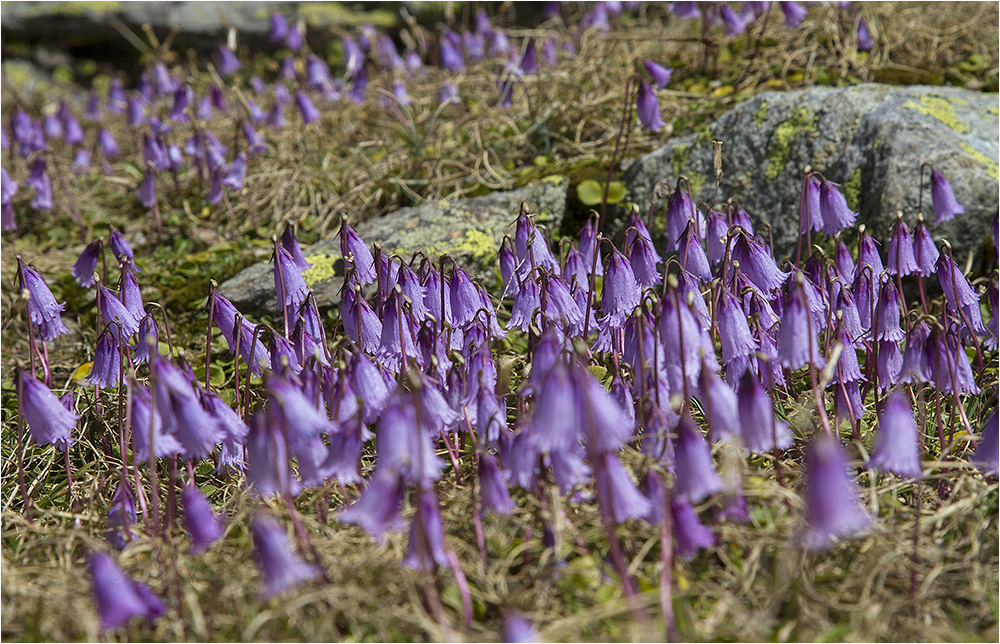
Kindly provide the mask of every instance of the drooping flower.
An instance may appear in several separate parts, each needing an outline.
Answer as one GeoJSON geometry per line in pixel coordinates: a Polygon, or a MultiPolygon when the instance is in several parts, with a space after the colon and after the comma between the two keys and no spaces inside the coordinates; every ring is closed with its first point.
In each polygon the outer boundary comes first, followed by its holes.
{"type": "MultiPolygon", "coordinates": [[[[795,370],[807,364],[812,364],[821,369],[825,362],[819,350],[817,339],[817,331],[807,305],[802,302],[802,293],[796,285],[790,285],[790,291],[785,297],[779,333],[778,360],[782,366],[795,370]]],[[[798,281],[802,283],[803,278],[799,276],[798,281]]]]}
{"type": "Polygon", "coordinates": [[[838,184],[822,179],[820,187],[820,207],[823,223],[823,232],[828,235],[834,235],[841,230],[853,225],[858,213],[851,211],[844,196],[837,188],[838,184]]]}
{"type": "Polygon", "coordinates": [[[436,567],[448,565],[448,556],[444,541],[444,534],[440,511],[439,501],[432,488],[422,486],[418,494],[417,510],[411,522],[408,551],[403,561],[405,566],[421,571],[433,571],[436,567]]]}
{"type": "Polygon", "coordinates": [[[354,275],[360,285],[364,285],[374,282],[377,278],[374,259],[369,249],[353,228],[343,221],[340,234],[341,240],[341,252],[346,262],[349,258],[353,262],[354,270],[354,275]]]}
{"type": "Polygon", "coordinates": [[[714,467],[710,447],[689,415],[685,414],[681,419],[677,429],[677,438],[674,445],[676,476],[675,493],[677,497],[685,498],[692,503],[696,503],[707,497],[720,491],[723,487],[722,481],[714,467]]]}
{"type": "Polygon", "coordinates": [[[112,161],[118,157],[120,150],[114,138],[108,130],[101,128],[98,134],[98,139],[102,152],[102,153],[107,160],[112,161]]]}
{"type": "Polygon", "coordinates": [[[35,161],[32,167],[32,172],[28,179],[25,181],[26,185],[35,190],[35,196],[31,203],[32,208],[40,210],[51,210],[53,206],[53,197],[51,181],[47,171],[45,158],[40,156],[35,161]]]}
{"type": "Polygon", "coordinates": [[[932,183],[931,188],[931,193],[933,206],[935,213],[935,223],[941,223],[952,220],[956,215],[964,213],[964,207],[957,202],[952,188],[949,182],[941,173],[932,168],[931,179],[932,183]]]}
{"type": "Polygon", "coordinates": [[[147,388],[131,379],[128,384],[129,393],[131,397],[131,413],[132,435],[134,443],[134,457],[137,463],[148,461],[150,449],[149,445],[152,434],[154,458],[159,458],[176,455],[184,448],[174,436],[164,433],[162,420],[158,411],[151,404],[151,393],[147,388]]]}
{"type": "Polygon", "coordinates": [[[183,448],[181,454],[186,460],[194,460],[208,455],[217,443],[221,442],[226,436],[215,417],[204,410],[192,385],[189,378],[181,369],[165,358],[154,356],[150,369],[155,383],[153,395],[154,405],[162,421],[164,432],[175,436],[183,448]]]}
{"type": "Polygon", "coordinates": [[[18,257],[18,270],[17,277],[18,287],[21,292],[27,291],[28,295],[27,308],[31,322],[36,326],[43,340],[50,341],[63,334],[67,333],[67,329],[62,322],[60,313],[65,309],[65,303],[59,303],[52,294],[41,274],[30,265],[25,263],[18,257]]]}
{"type": "Polygon", "coordinates": [[[226,77],[231,75],[242,68],[242,64],[231,49],[221,44],[218,49],[220,61],[219,72],[222,77],[226,77]]]}
{"type": "Polygon", "coordinates": [[[676,497],[671,500],[671,511],[674,536],[677,542],[677,553],[681,558],[690,559],[702,549],[713,546],[715,542],[711,528],[702,524],[689,501],[683,497],[676,497]]]}
{"type": "Polygon", "coordinates": [[[185,526],[191,535],[191,554],[198,554],[206,550],[208,546],[224,534],[224,527],[222,523],[215,515],[209,503],[197,488],[192,484],[187,486],[182,493],[182,500],[184,507],[184,518],[185,526]]]}
{"type": "Polygon", "coordinates": [[[658,100],[650,85],[642,80],[637,94],[636,105],[636,112],[641,124],[654,132],[659,133],[664,124],[660,111],[658,100]]]}
{"type": "Polygon", "coordinates": [[[727,290],[722,293],[719,300],[717,312],[719,337],[721,342],[722,354],[722,363],[727,364],[738,357],[751,355],[757,348],[757,343],[752,336],[749,326],[747,317],[736,298],[727,290]]]}
{"type": "Polygon", "coordinates": [[[139,320],[120,300],[115,294],[101,284],[97,284],[97,301],[99,310],[105,323],[113,321],[118,324],[124,337],[130,337],[138,333],[139,320]]]}
{"type": "Polygon", "coordinates": [[[101,629],[106,630],[113,629],[126,624],[132,617],[142,617],[151,623],[166,612],[166,607],[152,592],[148,587],[127,577],[110,556],[99,552],[93,552],[88,559],[89,568],[92,578],[92,586],[101,620],[101,629]]]}
{"type": "Polygon", "coordinates": [[[648,59],[644,61],[644,65],[652,80],[659,90],[665,89],[670,82],[673,70],[665,68],[653,61],[648,59]]]}
{"type": "Polygon", "coordinates": [[[925,277],[931,275],[934,271],[940,254],[923,220],[923,215],[918,213],[918,224],[914,230],[913,239],[913,254],[919,267],[918,272],[925,277]]]}
{"type": "Polygon", "coordinates": [[[912,411],[908,402],[901,392],[897,391],[888,396],[880,416],[875,448],[872,452],[866,467],[875,467],[883,471],[891,472],[905,478],[922,478],[918,440],[918,434],[912,411]]]}
{"type": "Polygon", "coordinates": [[[726,36],[734,36],[743,32],[751,21],[750,17],[739,14],[727,4],[721,2],[718,6],[719,14],[725,27],[726,36]]]}
{"type": "Polygon", "coordinates": [[[871,34],[865,21],[862,17],[859,21],[857,31],[857,51],[870,51],[873,47],[873,42],[871,34]]]}
{"type": "Polygon", "coordinates": [[[899,342],[905,337],[905,333],[900,326],[900,310],[899,297],[895,285],[891,279],[886,279],[881,286],[879,300],[877,306],[875,323],[872,336],[876,339],[882,341],[899,342]]]}
{"type": "Polygon", "coordinates": [[[892,233],[887,252],[887,268],[890,274],[909,275],[921,270],[914,256],[914,243],[909,231],[900,213],[892,233]]]}
{"type": "Polygon", "coordinates": [[[1000,450],[1000,440],[998,440],[998,417],[995,411],[987,420],[983,427],[981,438],[971,460],[985,475],[997,476],[1000,471],[1000,464],[998,464],[998,450],[1000,450]]]}
{"type": "Polygon", "coordinates": [[[301,272],[294,259],[284,247],[275,244],[272,260],[274,261],[274,276],[275,290],[278,296],[279,304],[279,309],[287,311],[290,319],[307,298],[309,291],[301,272]]]}
{"type": "Polygon", "coordinates": [[[270,21],[269,42],[276,43],[284,41],[288,34],[289,27],[285,16],[277,12],[273,12],[270,17],[270,21]]]}
{"type": "Polygon", "coordinates": [[[774,449],[784,449],[792,446],[793,438],[787,423],[775,418],[773,404],[770,398],[752,373],[747,372],[741,381],[738,393],[738,403],[742,441],[745,448],[752,453],[767,453],[774,449]]]}
{"type": "Polygon", "coordinates": [[[508,611],[503,618],[502,640],[511,643],[532,643],[542,641],[539,635],[532,624],[520,614],[515,611],[508,611]]]}
{"type": "MultiPolygon", "coordinates": [[[[882,273],[885,270],[878,251],[877,244],[868,232],[866,228],[862,225],[858,242],[858,257],[855,267],[855,279],[863,273],[867,273],[865,266],[870,267],[871,273],[867,278],[872,279],[882,273]]],[[[857,290],[855,289],[855,297],[858,298],[857,290]]]]}
{"type": "Polygon", "coordinates": [[[19,370],[17,376],[19,381],[18,394],[19,392],[18,405],[23,414],[32,438],[37,445],[53,444],[64,450],[73,442],[72,432],[80,415],[66,409],[51,390],[27,371],[19,370]]]}
{"type": "Polygon", "coordinates": [[[779,4],[784,16],[785,23],[788,28],[793,28],[798,26],[804,19],[807,14],[807,10],[796,2],[792,1],[781,1],[779,4]]]}
{"type": "Polygon", "coordinates": [[[595,482],[595,488],[599,496],[604,498],[610,512],[611,517],[615,522],[620,524],[631,518],[641,518],[648,515],[652,511],[651,503],[638,489],[616,455],[610,452],[606,452],[592,459],[595,482]]]}
{"type": "Polygon", "coordinates": [[[848,475],[847,462],[840,447],[834,438],[821,436],[808,447],[806,454],[806,513],[807,527],[803,535],[804,544],[810,549],[827,549],[839,539],[849,537],[864,531],[870,526],[872,519],[859,503],[857,487],[848,475]]]}
{"type": "Polygon", "coordinates": [[[103,387],[110,387],[118,385],[121,377],[121,361],[117,336],[119,331],[109,325],[101,334],[97,340],[92,368],[86,379],[87,382],[103,387]]]}
{"type": "Polygon", "coordinates": [[[261,596],[265,602],[274,596],[302,583],[318,577],[321,572],[318,566],[307,564],[293,550],[284,529],[269,515],[262,514],[254,518],[252,525],[253,537],[259,565],[265,579],[265,588],[261,596]]]}
{"type": "Polygon", "coordinates": [[[483,509],[495,512],[499,514],[509,514],[515,506],[510,497],[509,491],[495,456],[487,452],[480,455],[478,465],[478,476],[481,502],[483,509]]]}
{"type": "Polygon", "coordinates": [[[788,277],[788,273],[779,270],[773,258],[765,246],[742,232],[736,236],[731,255],[733,262],[738,263],[739,268],[759,290],[768,295],[780,287],[788,277]]]}
{"type": "Polygon", "coordinates": [[[638,306],[640,298],[639,286],[629,260],[619,251],[613,247],[612,254],[609,258],[602,293],[602,311],[610,324],[612,328],[620,328],[636,306],[638,306]]]}
{"type": "Polygon", "coordinates": [[[309,98],[302,90],[296,92],[295,100],[304,124],[308,125],[320,118],[321,114],[309,98]]]}

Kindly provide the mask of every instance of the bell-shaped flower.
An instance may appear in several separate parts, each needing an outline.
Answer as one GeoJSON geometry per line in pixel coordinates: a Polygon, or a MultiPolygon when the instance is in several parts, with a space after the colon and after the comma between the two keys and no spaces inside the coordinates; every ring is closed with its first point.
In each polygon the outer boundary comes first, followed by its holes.
{"type": "Polygon", "coordinates": [[[869,29],[864,19],[860,17],[857,29],[857,51],[871,51],[873,47],[873,40],[869,29]]]}
{"type": "Polygon", "coordinates": [[[428,419],[422,418],[418,426],[417,413],[411,394],[398,389],[378,419],[376,435],[376,451],[378,458],[376,473],[391,472],[401,475],[407,483],[421,484],[438,480],[443,464],[435,453],[430,433],[426,430],[428,419]]]}
{"type": "Polygon", "coordinates": [[[276,243],[272,257],[274,264],[274,276],[275,290],[278,296],[280,310],[286,311],[290,318],[299,309],[309,295],[309,291],[301,272],[293,257],[282,247],[276,243]]]}
{"type": "MultiPolygon", "coordinates": [[[[855,267],[855,280],[861,273],[867,273],[866,266],[871,269],[871,275],[876,277],[884,271],[884,267],[875,241],[868,232],[866,228],[862,228],[858,243],[858,258],[855,267]]],[[[856,291],[854,296],[858,297],[856,291]]]]}
{"type": "Polygon", "coordinates": [[[901,372],[902,364],[902,356],[897,342],[893,341],[879,341],[878,346],[878,353],[876,361],[876,376],[875,383],[879,391],[884,391],[890,388],[896,383],[901,372]]]}
{"type": "Polygon", "coordinates": [[[666,217],[667,245],[667,250],[677,250],[679,241],[689,222],[701,216],[696,211],[694,204],[687,192],[681,189],[679,184],[674,192],[668,197],[666,217]]]}
{"type": "Polygon", "coordinates": [[[866,467],[894,473],[901,477],[918,479],[922,477],[918,440],[918,434],[911,407],[903,394],[897,391],[888,396],[880,416],[875,448],[872,452],[866,467]]]}
{"type": "Polygon", "coordinates": [[[131,398],[131,413],[132,435],[134,443],[134,457],[137,462],[144,462],[148,460],[150,451],[149,447],[150,439],[152,434],[154,457],[159,458],[178,454],[184,448],[174,436],[164,433],[162,421],[158,412],[151,404],[151,395],[148,389],[134,381],[130,381],[128,385],[131,398]]]}
{"type": "Polygon", "coordinates": [[[270,515],[262,514],[254,518],[252,525],[253,538],[259,565],[265,580],[265,588],[261,598],[266,601],[272,597],[302,583],[318,577],[321,573],[319,567],[305,563],[294,551],[283,528],[270,515]]]}
{"type": "Polygon", "coordinates": [[[507,328],[518,328],[523,331],[527,332],[535,311],[541,306],[541,291],[535,281],[529,278],[522,281],[516,295],[507,328]]]}
{"type": "Polygon", "coordinates": [[[370,251],[363,241],[352,227],[345,222],[342,223],[340,235],[341,241],[341,252],[346,261],[351,260],[354,267],[354,275],[360,284],[364,285],[374,282],[377,278],[374,259],[370,251]]]}
{"type": "Polygon", "coordinates": [[[593,466],[595,481],[595,490],[599,496],[604,498],[612,519],[617,523],[622,523],[631,518],[641,518],[647,516],[652,510],[651,503],[639,490],[615,454],[611,453],[604,453],[594,459],[593,466]]]}
{"type": "Polygon", "coordinates": [[[272,43],[278,43],[284,41],[288,34],[289,27],[285,16],[279,13],[273,12],[270,17],[269,41],[272,43]]]}
{"type": "Polygon", "coordinates": [[[139,320],[120,300],[115,294],[101,284],[97,284],[97,301],[99,310],[105,323],[113,321],[118,324],[124,337],[130,337],[138,333],[139,320]]]}
{"type": "Polygon", "coordinates": [[[746,29],[747,25],[751,22],[751,17],[738,13],[727,4],[722,3],[718,6],[719,14],[724,25],[727,36],[734,36],[743,33],[746,29]]]}
{"type": "Polygon", "coordinates": [[[719,300],[717,312],[719,338],[721,342],[722,354],[722,362],[727,364],[737,357],[750,355],[757,350],[757,343],[752,336],[749,326],[747,317],[737,300],[728,290],[724,290],[719,300]]]}
{"type": "Polygon", "coordinates": [[[691,221],[678,241],[680,261],[683,269],[697,277],[704,282],[711,281],[712,275],[708,259],[701,241],[695,233],[693,220],[691,221]]]}
{"type": "Polygon", "coordinates": [[[127,624],[132,617],[143,617],[150,623],[166,613],[166,607],[152,592],[148,587],[127,577],[110,556],[99,552],[94,552],[89,556],[88,565],[92,579],[92,587],[101,621],[101,629],[106,630],[114,629],[127,624]]]}
{"type": "Polygon", "coordinates": [[[957,308],[961,309],[962,326],[968,325],[968,331],[977,335],[983,335],[986,331],[982,322],[981,308],[979,304],[980,297],[972,287],[967,278],[950,257],[942,254],[937,265],[937,276],[946,300],[948,311],[955,313],[957,308]]]}
{"type": "Polygon", "coordinates": [[[522,277],[531,269],[537,267],[543,267],[552,272],[558,272],[559,268],[558,263],[553,255],[543,234],[528,215],[526,211],[522,210],[517,220],[514,240],[518,263],[525,266],[522,277]]]}
{"type": "Polygon", "coordinates": [[[692,559],[701,549],[715,546],[715,540],[711,528],[702,524],[689,501],[682,497],[671,499],[671,514],[674,534],[677,544],[677,555],[684,559],[692,559]]]}
{"type": "Polygon", "coordinates": [[[855,264],[849,250],[843,241],[839,239],[834,258],[837,272],[841,280],[848,282],[853,281],[855,270],[855,264]]]}
{"type": "Polygon", "coordinates": [[[806,450],[806,490],[805,494],[807,527],[803,536],[804,544],[810,549],[827,549],[839,539],[849,537],[864,531],[871,525],[872,519],[859,503],[857,486],[848,475],[847,462],[840,447],[834,438],[820,436],[806,450]]]}
{"type": "Polygon", "coordinates": [[[209,503],[198,489],[193,484],[185,487],[182,493],[182,500],[184,508],[184,524],[191,536],[191,554],[196,555],[206,550],[210,544],[222,536],[225,530],[223,524],[215,515],[209,503]]]}
{"type": "Polygon", "coordinates": [[[25,182],[27,186],[32,187],[35,191],[35,196],[31,203],[32,208],[40,210],[51,210],[53,206],[53,198],[51,181],[47,172],[46,165],[46,161],[44,157],[38,157],[33,164],[31,174],[25,182]]]}
{"type": "Polygon", "coordinates": [[[920,267],[917,263],[913,253],[914,243],[909,231],[900,213],[892,233],[887,252],[887,269],[890,274],[909,275],[920,271],[920,267]]]}
{"type": "Polygon", "coordinates": [[[823,214],[820,197],[821,193],[821,184],[819,179],[815,175],[811,175],[806,179],[804,190],[800,200],[801,221],[801,228],[800,232],[803,236],[807,230],[818,231],[822,230],[824,225],[823,214]]]}
{"type": "Polygon", "coordinates": [[[714,467],[710,447],[688,414],[681,417],[677,430],[677,438],[674,444],[675,454],[674,464],[676,472],[675,495],[692,503],[696,503],[707,497],[720,491],[723,487],[722,481],[714,467]]]}
{"type": "Polygon", "coordinates": [[[657,89],[665,89],[670,82],[673,70],[665,68],[653,61],[648,59],[643,62],[645,67],[657,89]]]}
{"type": "Polygon", "coordinates": [[[175,436],[182,446],[181,454],[187,461],[206,456],[211,452],[215,445],[225,439],[225,433],[215,418],[203,409],[187,376],[176,366],[165,358],[158,358],[151,362],[151,372],[155,385],[153,394],[155,407],[162,421],[164,432],[175,436]]]}
{"type": "Polygon", "coordinates": [[[344,523],[359,525],[378,542],[382,544],[385,532],[401,530],[404,524],[399,510],[405,496],[406,486],[402,477],[396,473],[376,471],[368,485],[355,503],[340,512],[337,519],[344,523]]]}
{"type": "Polygon", "coordinates": [[[873,335],[875,339],[882,341],[898,342],[904,339],[905,333],[900,326],[900,313],[899,296],[892,280],[887,278],[882,285],[877,306],[873,335]]]}
{"type": "Polygon", "coordinates": [[[109,325],[97,339],[94,358],[91,371],[85,380],[90,383],[102,387],[113,387],[119,384],[121,376],[121,358],[119,354],[119,347],[117,338],[118,330],[109,325]]]}
{"type": "Polygon", "coordinates": [[[303,91],[299,90],[295,96],[296,103],[301,115],[304,124],[308,125],[320,118],[321,114],[309,98],[303,91]]]}
{"type": "Polygon", "coordinates": [[[996,477],[1000,471],[1000,464],[998,464],[998,451],[1000,451],[1000,440],[998,440],[998,419],[996,411],[988,419],[983,427],[979,443],[970,461],[978,467],[984,475],[996,477]]]}
{"type": "Polygon", "coordinates": [[[778,359],[781,365],[791,370],[797,369],[807,364],[812,364],[821,369],[825,362],[819,350],[817,339],[817,331],[807,306],[802,300],[802,293],[796,285],[791,285],[791,290],[785,297],[779,332],[778,359]]]}
{"type": "Polygon", "coordinates": [[[640,297],[639,286],[629,260],[614,247],[609,258],[602,291],[602,312],[612,328],[621,328],[627,318],[639,303],[640,297]]]}
{"type": "Polygon", "coordinates": [[[448,555],[444,542],[444,535],[438,498],[431,487],[422,487],[418,493],[417,510],[411,522],[408,551],[403,561],[405,566],[421,571],[429,572],[440,566],[448,566],[448,555]]]}
{"type": "Polygon", "coordinates": [[[738,412],[737,397],[732,388],[728,385],[712,370],[703,365],[699,380],[699,395],[704,416],[709,429],[709,434],[712,439],[718,439],[731,434],[741,434],[741,418],[738,412]]]}
{"type": "Polygon", "coordinates": [[[229,169],[222,180],[222,185],[238,192],[243,189],[246,172],[246,153],[241,151],[233,161],[229,169]]]}
{"type": "Polygon", "coordinates": [[[773,403],[757,379],[750,373],[746,373],[739,386],[738,401],[742,444],[749,452],[761,454],[770,452],[775,449],[786,449],[792,445],[793,437],[786,423],[775,418],[773,403]]]}
{"type": "Polygon", "coordinates": [[[484,510],[495,512],[499,514],[509,515],[515,506],[510,497],[509,491],[502,472],[496,459],[491,453],[486,452],[479,455],[477,470],[481,503],[484,510]]]}
{"type": "Polygon", "coordinates": [[[853,225],[857,216],[856,212],[851,211],[843,195],[837,188],[838,184],[822,179],[820,189],[820,206],[823,223],[823,232],[828,235],[834,235],[843,229],[853,225]]]}
{"type": "Polygon", "coordinates": [[[28,294],[27,310],[32,324],[38,329],[42,339],[46,341],[50,341],[63,334],[67,333],[67,329],[62,322],[60,313],[65,309],[65,303],[59,303],[52,294],[40,273],[31,266],[25,263],[18,257],[18,266],[17,281],[19,290],[28,294]]]}
{"type": "Polygon", "coordinates": [[[637,94],[636,103],[636,113],[641,124],[645,127],[653,131],[659,133],[664,124],[660,111],[658,100],[650,85],[642,80],[637,94]]]}
{"type": "Polygon", "coordinates": [[[359,286],[347,284],[344,293],[342,311],[342,319],[346,335],[365,351],[374,354],[379,348],[383,331],[383,325],[369,303],[361,295],[359,286]]]}
{"type": "Polygon", "coordinates": [[[746,235],[741,232],[736,238],[731,254],[731,259],[739,264],[739,268],[748,278],[751,282],[765,294],[770,294],[782,285],[788,277],[788,273],[779,270],[773,258],[764,245],[746,235]]]}
{"type": "Polygon", "coordinates": [[[579,236],[579,251],[583,256],[584,264],[587,268],[589,276],[591,266],[594,266],[594,276],[603,276],[603,260],[601,254],[600,245],[597,240],[597,232],[593,217],[590,217],[580,231],[579,236]],[[595,261],[595,252],[597,256],[595,261]]]}
{"type": "Polygon", "coordinates": [[[940,223],[949,221],[955,217],[955,215],[964,213],[964,207],[957,202],[951,186],[947,179],[941,173],[936,170],[932,169],[931,176],[931,193],[933,206],[935,213],[935,223],[940,223]]]}
{"type": "Polygon", "coordinates": [[[923,220],[922,214],[918,214],[918,224],[914,230],[913,239],[913,252],[918,268],[918,272],[925,277],[931,275],[935,270],[940,254],[923,220]]]}
{"type": "Polygon", "coordinates": [[[218,49],[220,61],[219,72],[222,77],[229,76],[242,68],[242,64],[236,56],[234,52],[228,47],[220,45],[218,49]]]}
{"type": "Polygon", "coordinates": [[[53,444],[64,450],[74,441],[72,434],[80,415],[67,409],[49,388],[27,371],[21,370],[16,374],[19,381],[18,394],[18,405],[28,425],[29,433],[36,444],[41,445],[53,444]]]}

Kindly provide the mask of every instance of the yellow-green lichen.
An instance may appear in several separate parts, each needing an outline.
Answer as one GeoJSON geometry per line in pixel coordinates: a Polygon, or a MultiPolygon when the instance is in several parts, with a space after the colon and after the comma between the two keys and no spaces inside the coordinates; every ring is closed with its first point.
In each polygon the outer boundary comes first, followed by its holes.
{"type": "Polygon", "coordinates": [[[64,16],[103,15],[117,11],[122,8],[123,3],[118,1],[84,1],[82,2],[64,2],[52,3],[40,3],[36,4],[37,12],[28,12],[25,17],[51,16],[53,14],[59,14],[64,16]]]}
{"type": "Polygon", "coordinates": [[[920,99],[920,104],[910,101],[905,102],[901,107],[915,109],[923,114],[930,116],[937,119],[950,128],[959,133],[967,133],[971,131],[970,127],[966,124],[960,121],[955,112],[953,105],[948,101],[936,96],[925,96],[920,99]]]}
{"type": "Polygon", "coordinates": [[[304,258],[313,265],[309,268],[301,273],[308,287],[312,288],[317,284],[329,280],[335,276],[334,263],[340,257],[324,253],[317,253],[304,258]]]}
{"type": "Polygon", "coordinates": [[[706,182],[707,176],[692,170],[687,176],[691,186],[691,190],[692,194],[697,194],[702,185],[706,182]]]}
{"type": "Polygon", "coordinates": [[[841,188],[847,202],[848,207],[853,211],[858,212],[859,202],[862,184],[861,177],[862,172],[859,166],[852,171],[847,180],[841,188]]]}
{"type": "Polygon", "coordinates": [[[496,254],[496,245],[490,230],[469,229],[465,234],[464,238],[454,243],[452,247],[454,251],[467,253],[471,255],[476,262],[485,264],[492,260],[496,254]]]}
{"type": "Polygon", "coordinates": [[[762,101],[756,111],[753,113],[752,118],[753,122],[758,125],[761,125],[765,122],[767,113],[768,105],[767,101],[762,101]]]}
{"type": "Polygon", "coordinates": [[[670,159],[670,163],[675,176],[680,176],[683,172],[684,167],[686,164],[690,148],[689,144],[678,144],[671,152],[670,159]]]}
{"type": "Polygon", "coordinates": [[[354,11],[340,2],[309,2],[298,4],[298,13],[310,25],[316,27],[347,26],[356,26],[367,23],[380,28],[386,29],[396,26],[397,22],[396,13],[383,9],[377,9],[370,11],[354,11]]]}
{"type": "Polygon", "coordinates": [[[996,106],[991,105],[986,108],[989,113],[996,115],[1000,115],[1000,109],[996,106]]]}
{"type": "Polygon", "coordinates": [[[968,106],[969,102],[966,100],[956,96],[951,96],[953,97],[948,97],[948,100],[955,105],[968,106]]]}
{"type": "Polygon", "coordinates": [[[791,140],[801,131],[815,131],[816,127],[815,123],[816,118],[813,112],[804,106],[800,106],[794,110],[790,118],[779,125],[771,136],[767,157],[765,176],[768,181],[773,181],[784,171],[791,153],[791,140]]]}
{"type": "Polygon", "coordinates": [[[980,163],[985,166],[987,173],[995,180],[1000,180],[1000,168],[996,160],[992,159],[973,147],[968,143],[963,140],[960,144],[960,149],[980,163]]]}

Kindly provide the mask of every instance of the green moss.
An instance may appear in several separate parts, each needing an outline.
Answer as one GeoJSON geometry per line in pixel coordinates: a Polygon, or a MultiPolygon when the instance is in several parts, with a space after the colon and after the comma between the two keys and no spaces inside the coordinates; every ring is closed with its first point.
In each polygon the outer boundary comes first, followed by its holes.
{"type": "Polygon", "coordinates": [[[308,287],[312,288],[317,284],[329,280],[335,276],[334,263],[340,257],[322,253],[318,253],[304,258],[313,265],[302,273],[304,279],[308,287]]]}
{"type": "Polygon", "coordinates": [[[1000,180],[1000,169],[997,162],[971,146],[968,142],[962,141],[960,147],[962,151],[972,157],[981,164],[985,166],[988,173],[994,180],[1000,180]]]}
{"type": "Polygon", "coordinates": [[[791,140],[801,131],[816,131],[815,122],[816,118],[813,112],[805,107],[801,106],[796,108],[789,119],[781,123],[775,130],[771,137],[770,144],[767,155],[768,164],[765,172],[766,180],[771,181],[777,178],[780,173],[784,171],[791,153],[791,140]]]}
{"type": "Polygon", "coordinates": [[[697,194],[702,185],[707,181],[708,177],[700,173],[692,171],[687,176],[691,186],[692,194],[697,194]]]}
{"type": "Polygon", "coordinates": [[[955,131],[961,133],[967,133],[971,131],[970,127],[966,124],[960,121],[954,110],[953,105],[948,101],[936,96],[923,96],[918,104],[912,101],[907,101],[901,107],[914,109],[926,115],[933,117],[937,119],[955,131]]]}
{"type": "Polygon", "coordinates": [[[856,167],[851,173],[848,179],[842,186],[842,191],[846,199],[849,208],[853,211],[858,212],[859,201],[862,184],[861,177],[862,172],[860,167],[856,167]]]}
{"type": "Polygon", "coordinates": [[[762,101],[757,109],[752,116],[753,122],[758,125],[761,125],[765,122],[767,113],[768,105],[767,101],[762,101]]]}

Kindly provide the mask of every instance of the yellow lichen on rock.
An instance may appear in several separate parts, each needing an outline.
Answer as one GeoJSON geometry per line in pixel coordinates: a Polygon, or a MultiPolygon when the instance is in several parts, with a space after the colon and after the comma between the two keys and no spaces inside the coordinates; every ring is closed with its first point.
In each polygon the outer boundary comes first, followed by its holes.
{"type": "Polygon", "coordinates": [[[910,101],[903,103],[902,107],[914,109],[924,114],[937,119],[955,131],[961,133],[968,133],[972,130],[968,125],[960,121],[951,102],[936,96],[925,96],[920,99],[920,104],[910,101]]]}

